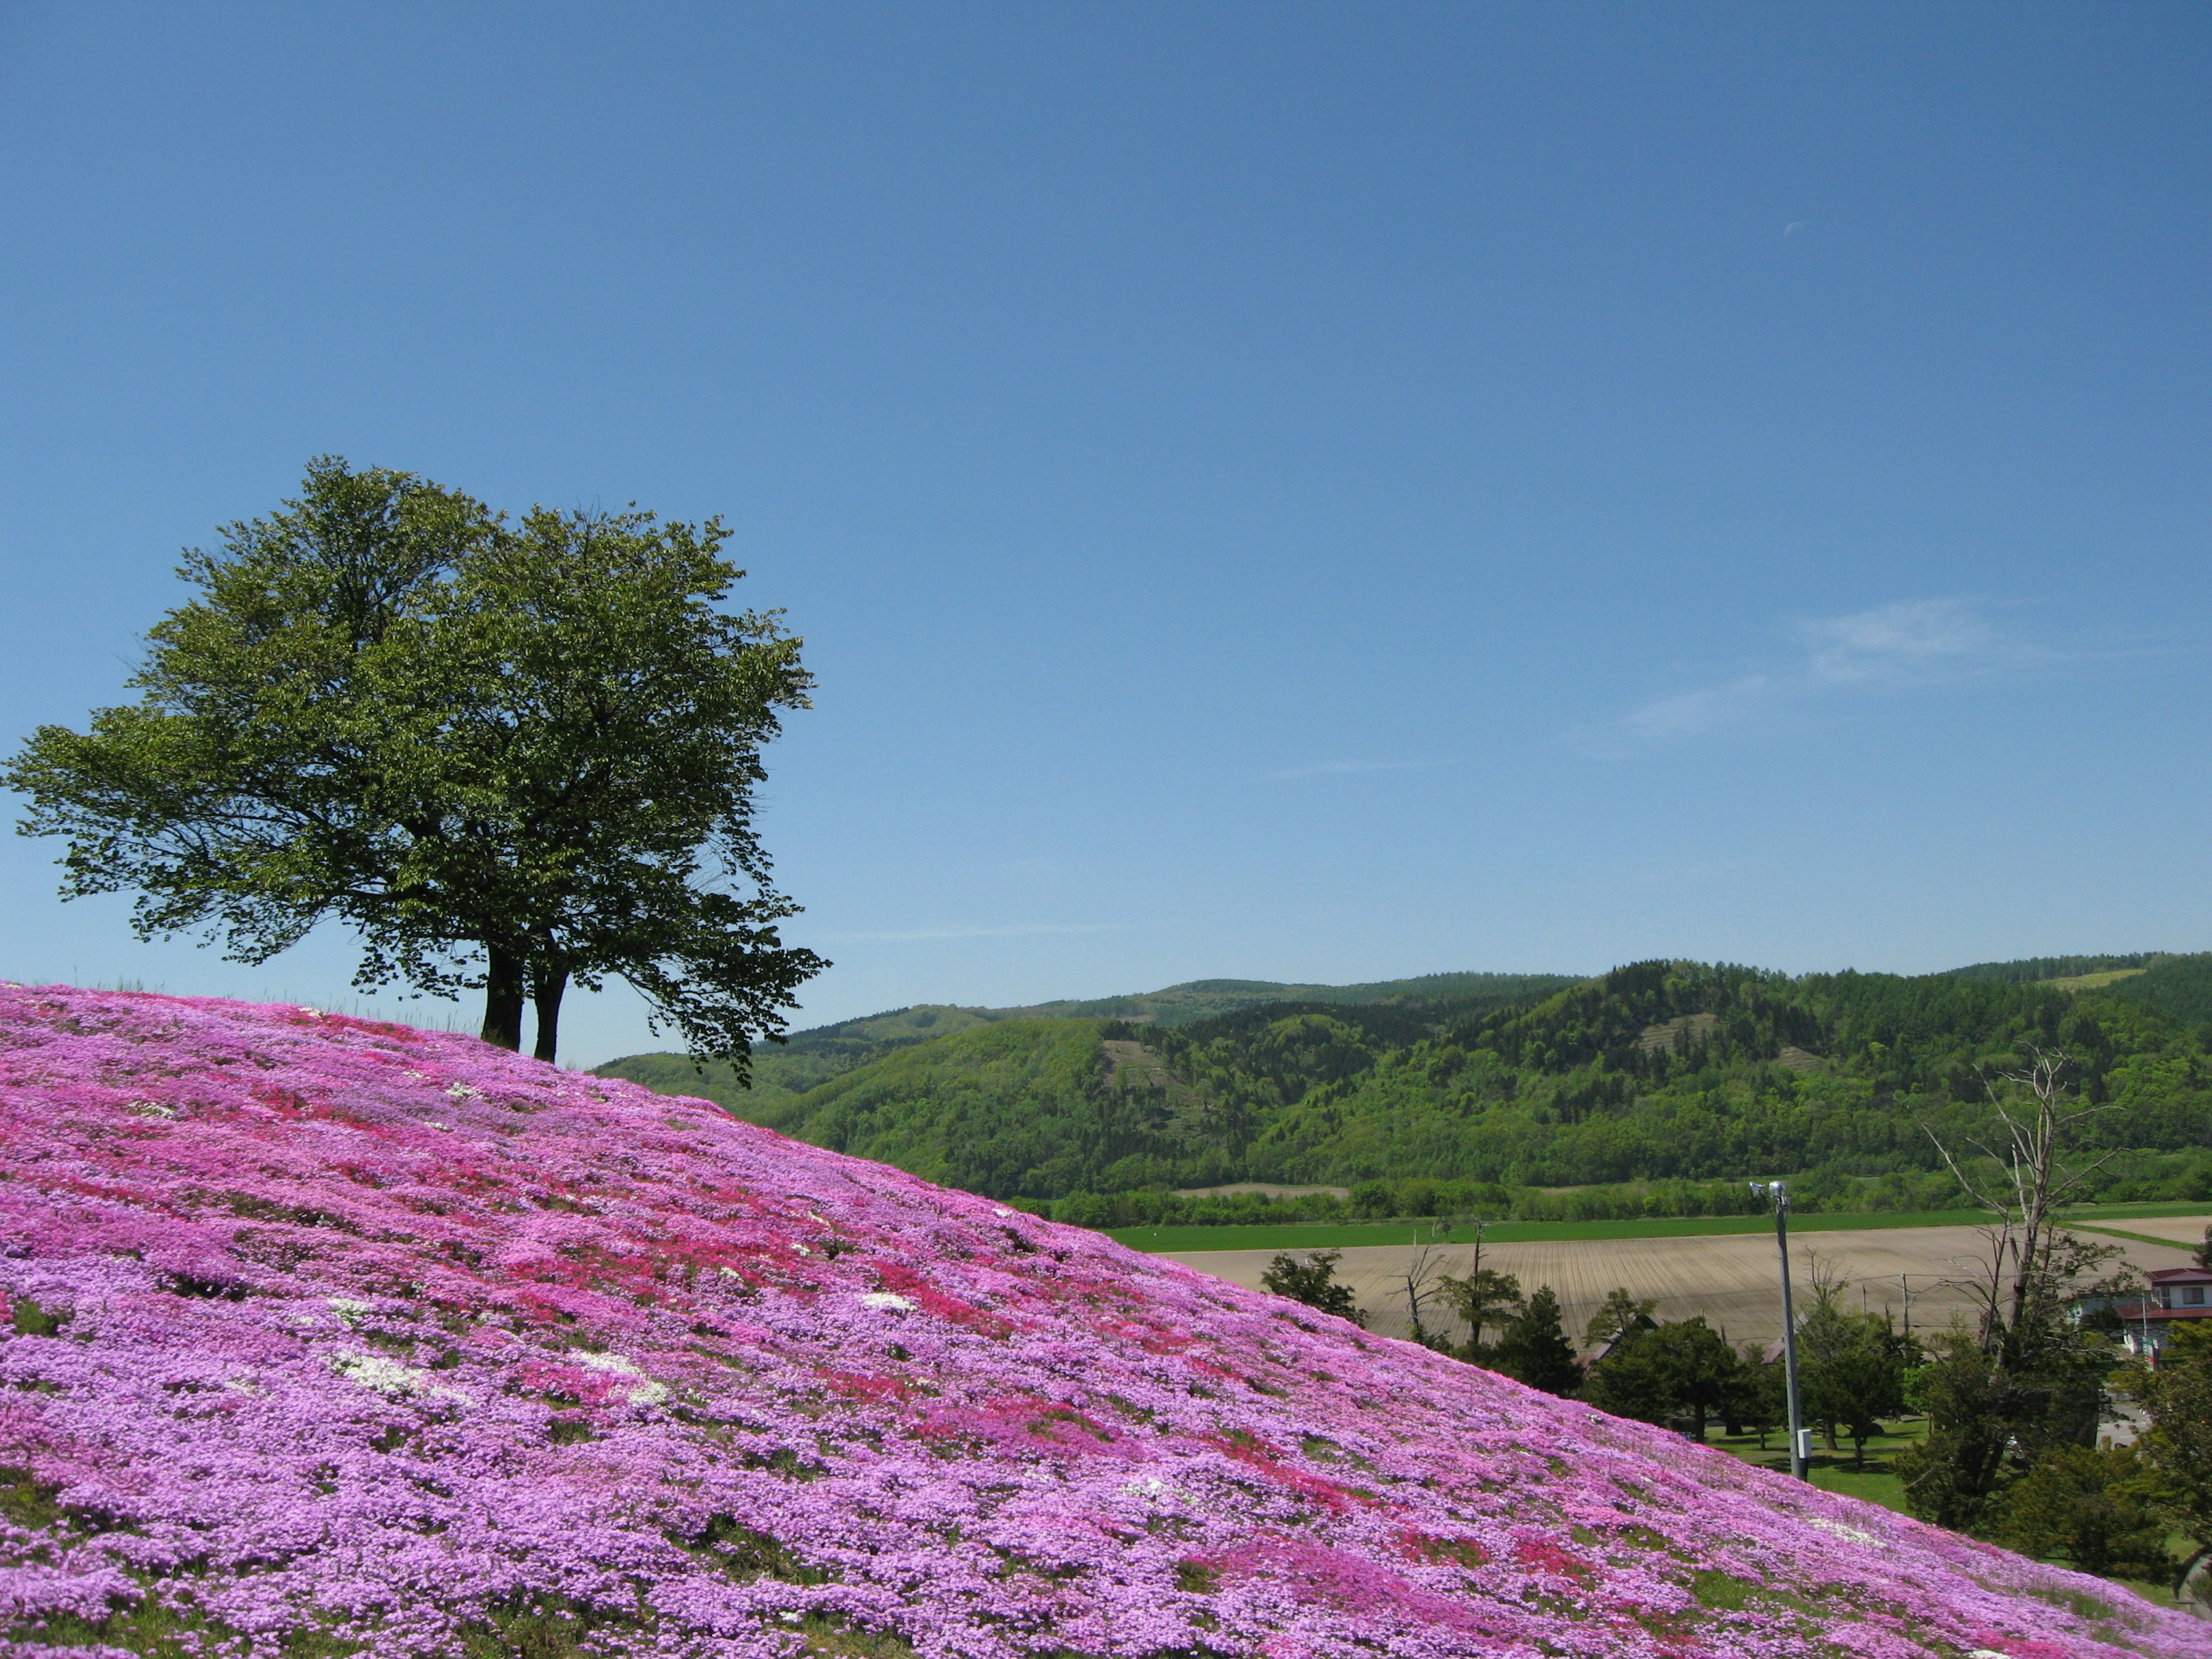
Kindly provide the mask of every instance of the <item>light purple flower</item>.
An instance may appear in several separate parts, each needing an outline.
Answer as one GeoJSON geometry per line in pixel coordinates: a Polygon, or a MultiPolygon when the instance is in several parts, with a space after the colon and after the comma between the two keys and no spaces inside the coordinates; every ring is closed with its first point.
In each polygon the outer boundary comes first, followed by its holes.
{"type": "Polygon", "coordinates": [[[305,1629],[375,1656],[448,1655],[471,1632],[558,1632],[585,1654],[751,1659],[802,1653],[836,1630],[894,1638],[929,1659],[1161,1656],[1865,1656],[1865,1659],[2201,1655],[2206,1627],[2126,1592],[1797,1484],[1281,1301],[733,1121],[709,1105],[561,1072],[466,1039],[296,1009],[49,988],[0,988],[0,1278],[22,1332],[0,1341],[0,1652],[131,1650],[134,1630],[166,1620],[188,1653],[274,1656],[305,1629]]]}

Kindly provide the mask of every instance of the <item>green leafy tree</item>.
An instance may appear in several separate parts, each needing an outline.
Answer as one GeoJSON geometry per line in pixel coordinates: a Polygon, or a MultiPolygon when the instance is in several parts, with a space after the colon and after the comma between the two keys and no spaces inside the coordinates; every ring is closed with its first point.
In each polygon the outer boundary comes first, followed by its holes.
{"type": "Polygon", "coordinates": [[[1898,1454],[1892,1464],[1903,1480],[1907,1507],[1920,1519],[1957,1530],[1971,1530],[1984,1519],[2006,1479],[2012,1425],[2031,1412],[2016,1378],[1999,1367],[1978,1340],[1955,1329],[1931,1340],[1928,1362],[1907,1373],[1906,1403],[1926,1416],[1929,1427],[1925,1440],[1898,1454]]]}
{"type": "Polygon", "coordinates": [[[1633,1297],[1625,1288],[1615,1287],[1588,1322],[1584,1331],[1584,1346],[1597,1346],[1613,1341],[1650,1319],[1656,1306],[1656,1299],[1633,1297]]]}
{"type": "Polygon", "coordinates": [[[1589,1403],[1613,1415],[1661,1425],[1675,1411],[1671,1371],[1658,1352],[1643,1352],[1644,1346],[1657,1333],[1654,1330],[1626,1332],[1608,1352],[1589,1364],[1580,1396],[1589,1403]]]}
{"type": "Polygon", "coordinates": [[[2166,1523],[2187,1541],[2188,1553],[2177,1565],[2170,1580],[2176,1592],[2212,1554],[2212,1321],[2179,1327],[2173,1333],[2156,1372],[2144,1371],[2133,1385],[2149,1417],[2149,1429],[2139,1443],[2142,1455],[2157,1478],[2151,1504],[2166,1523]]]}
{"type": "Polygon", "coordinates": [[[1262,1285],[1268,1291],[1362,1325],[1364,1322],[1350,1287],[1335,1279],[1335,1265],[1341,1258],[1341,1251],[1308,1252],[1302,1261],[1289,1253],[1279,1253],[1261,1275],[1262,1285]]]}
{"type": "Polygon", "coordinates": [[[1739,1345],[1737,1382],[1730,1398],[1723,1403],[1723,1412],[1733,1409],[1735,1423],[1758,1437],[1760,1450],[1767,1450],[1768,1437],[1787,1422],[1786,1376],[1781,1360],[1767,1361],[1758,1344],[1747,1342],[1739,1345]]]}
{"type": "Polygon", "coordinates": [[[1926,1415],[1929,1426],[1926,1439],[1897,1454],[1892,1465],[1903,1480],[1907,1507],[1917,1517],[1960,1531],[1983,1531],[1991,1525],[2006,1488],[2046,1451],[2060,1445],[2087,1445],[2102,1410],[2104,1378],[2112,1364],[2109,1346],[2090,1334],[2060,1329],[2046,1333],[2029,1352],[2031,1363],[2008,1363],[1972,1332],[1954,1328],[1927,1343],[1927,1360],[1905,1373],[1905,1403],[1926,1415]]]}
{"type": "Polygon", "coordinates": [[[2005,1494],[1993,1530],[1996,1540],[2031,1556],[2063,1559],[2081,1571],[2105,1576],[2165,1582],[2172,1577],[2176,1565],[2166,1543],[2166,1522],[2158,1511],[2158,1477],[2131,1447],[2115,1449],[2064,1445],[2047,1449],[2005,1494]]]}
{"type": "Polygon", "coordinates": [[[1441,1293],[1447,1303],[1470,1327],[1470,1334],[1463,1356],[1479,1363],[1483,1352],[1482,1334],[1485,1328],[1512,1319],[1522,1308],[1522,1294],[1518,1277],[1492,1269],[1479,1267],[1464,1278],[1447,1278],[1442,1281],[1441,1293]]]}
{"type": "Polygon", "coordinates": [[[811,681],[775,617],[722,608],[738,571],[720,557],[721,523],[661,525],[650,515],[532,513],[512,526],[465,495],[397,471],[359,471],[328,457],[311,464],[301,496],[269,518],[226,526],[220,552],[189,552],[179,574],[198,592],[152,629],[136,704],[96,711],[86,732],[41,726],[8,766],[4,781],[30,799],[24,833],[66,836],[64,896],[136,890],[141,936],[202,931],[243,962],[267,960],[327,918],[351,925],[365,946],[355,983],[368,990],[398,981],[422,994],[483,988],[486,1040],[520,1048],[525,1000],[536,1001],[538,1057],[553,1059],[564,990],[620,975],[697,1052],[744,1060],[822,960],[781,942],[775,925],[796,910],[773,886],[753,823],[752,792],[781,710],[805,706],[811,681]]]}
{"type": "Polygon", "coordinates": [[[1505,1324],[1498,1342],[1486,1352],[1486,1364],[1532,1388],[1562,1396],[1573,1395],[1583,1383],[1583,1370],[1573,1346],[1565,1334],[1559,1299],[1550,1285],[1540,1286],[1505,1324]]]}
{"type": "Polygon", "coordinates": [[[1844,1313],[1832,1294],[1822,1294],[1799,1325],[1802,1404],[1807,1419],[1824,1429],[1831,1449],[1835,1448],[1839,1428],[1853,1440],[1856,1465],[1863,1468],[1866,1441],[1882,1431],[1881,1419],[1905,1410],[1905,1376],[1917,1356],[1914,1346],[1891,1328],[1887,1320],[1878,1315],[1844,1313]]]}
{"type": "Polygon", "coordinates": [[[1373,1218],[1386,1218],[1395,1212],[1396,1193],[1391,1182],[1381,1180],[1368,1180],[1352,1188],[1346,1200],[1349,1207],[1355,1214],[1373,1218]]]}
{"type": "Polygon", "coordinates": [[[2085,1241],[2060,1224],[2059,1212],[2108,1153],[2081,1166],[2070,1156],[2086,1121],[2111,1109],[2110,1103],[2081,1105],[2073,1097],[2071,1054],[2028,1043],[2032,1063],[1984,1081],[1996,1128],[1977,1142],[1996,1175],[1981,1175],[1937,1141],[1964,1190],[1997,1219],[1979,1230],[1989,1247],[1975,1288],[1980,1312],[1974,1329],[1958,1328],[1928,1345],[1929,1363],[1908,1373],[1907,1400],[1929,1415],[1929,1434],[1893,1460],[1913,1515],[1956,1529],[1985,1531],[2000,1522],[2006,1491],[2051,1450],[2091,1446],[2106,1407],[2112,1348],[2104,1336],[2071,1318],[2070,1309],[2083,1295],[2114,1290],[2117,1281],[2098,1278],[2119,1251],[2085,1241]]]}
{"type": "Polygon", "coordinates": [[[1628,1335],[1613,1352],[1592,1366],[1583,1397],[1601,1409],[1656,1423],[1683,1413],[1693,1419],[1696,1437],[1703,1441],[1710,1416],[1741,1385],[1741,1361],[1727,1342],[1699,1316],[1628,1335]]]}

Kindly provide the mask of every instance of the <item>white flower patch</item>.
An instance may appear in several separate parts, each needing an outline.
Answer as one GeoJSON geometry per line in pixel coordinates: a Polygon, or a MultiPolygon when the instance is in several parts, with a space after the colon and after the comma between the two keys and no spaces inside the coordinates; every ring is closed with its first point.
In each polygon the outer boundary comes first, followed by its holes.
{"type": "Polygon", "coordinates": [[[729,1279],[738,1279],[742,1276],[734,1269],[726,1266],[723,1266],[717,1268],[717,1273],[720,1277],[729,1279]]]}
{"type": "Polygon", "coordinates": [[[811,1256],[813,1252],[805,1244],[800,1243],[793,1242],[792,1247],[798,1254],[806,1256],[811,1256]]]}
{"type": "Polygon", "coordinates": [[[572,1360],[587,1369],[605,1373],[643,1379],[626,1396],[632,1406],[655,1406],[665,1402],[669,1396],[669,1389],[664,1384],[645,1378],[641,1370],[635,1363],[622,1356],[612,1353],[579,1350],[569,1354],[572,1360]]]}
{"type": "MultiPolygon", "coordinates": [[[[1884,1547],[1883,1540],[1876,1534],[1842,1522],[1818,1517],[1809,1517],[1810,1525],[1833,1536],[1862,1545],[1884,1547]]],[[[1998,1656],[1998,1659],[2005,1659],[2005,1656],[1998,1656]]]]}
{"type": "Polygon", "coordinates": [[[309,1018],[319,1018],[323,1017],[323,1011],[309,1006],[301,1005],[298,1006],[298,1012],[309,1018]]]}
{"type": "Polygon", "coordinates": [[[152,1101],[135,1100],[128,1103],[127,1109],[135,1115],[145,1118],[160,1120],[173,1119],[178,1115],[174,1108],[152,1101]]]}
{"type": "Polygon", "coordinates": [[[1004,1218],[1011,1217],[1014,1212],[1008,1209],[1001,1207],[994,1207],[992,1212],[994,1217],[1004,1218]]]}
{"type": "Polygon", "coordinates": [[[918,1304],[902,1296],[890,1291],[878,1291],[864,1294],[860,1298],[861,1304],[868,1308],[899,1311],[912,1311],[918,1304]]]}
{"type": "Polygon", "coordinates": [[[1976,1649],[1972,1650],[1969,1659],[2012,1659],[2010,1656],[2000,1650],[1987,1649],[1976,1649]]]}
{"type": "Polygon", "coordinates": [[[448,1085],[444,1092],[447,1097],[457,1101],[465,1099],[481,1100],[486,1098],[482,1091],[465,1083],[456,1081],[448,1085]]]}
{"type": "Polygon", "coordinates": [[[328,1297],[328,1304],[342,1323],[349,1328],[375,1310],[372,1304],[340,1297],[328,1297]]]}
{"type": "Polygon", "coordinates": [[[423,1375],[383,1356],[372,1354],[343,1354],[333,1362],[333,1369],[342,1376],[385,1395],[398,1396],[416,1394],[423,1389],[425,1380],[423,1375]]]}
{"type": "Polygon", "coordinates": [[[593,1370],[629,1376],[641,1376],[642,1372],[634,1362],[622,1356],[610,1352],[580,1350],[571,1352],[568,1357],[573,1362],[593,1370]]]}

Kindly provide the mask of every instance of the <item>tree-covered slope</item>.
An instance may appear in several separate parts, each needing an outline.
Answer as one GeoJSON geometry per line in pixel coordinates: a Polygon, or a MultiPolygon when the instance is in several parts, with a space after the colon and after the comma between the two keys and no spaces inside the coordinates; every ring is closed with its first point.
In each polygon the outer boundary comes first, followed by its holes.
{"type": "Polygon", "coordinates": [[[599,1075],[637,1082],[661,1092],[713,1099],[756,1121],[781,1103],[892,1051],[990,1024],[1006,1015],[1000,1011],[942,1006],[921,1006],[798,1033],[785,1042],[758,1044],[750,1057],[751,1085],[740,1084],[730,1065],[721,1061],[697,1062],[680,1054],[649,1053],[625,1057],[596,1068],[599,1075]]]}
{"type": "Polygon", "coordinates": [[[2176,1659],[2203,1651],[2203,1626],[2106,1583],[2030,1562],[1263,1295],[622,1083],[566,1073],[465,1038],[271,1007],[9,987],[0,988],[0,1280],[14,1317],[0,1344],[0,1651],[265,1659],[1230,1659],[1233,1656],[1641,1659],[1704,1652],[1790,1659],[2176,1659]]]}
{"type": "Polygon", "coordinates": [[[1308,1002],[1349,1006],[1446,1002],[1496,1006],[1524,1001],[1580,981],[1581,975],[1456,972],[1340,986],[1231,980],[1198,980],[1152,993],[1088,1000],[1065,1000],[1002,1012],[1010,1016],[1107,1018],[1170,1028],[1258,1006],[1284,1002],[1308,1002]]]}
{"type": "Polygon", "coordinates": [[[1068,1190],[1112,1154],[1114,1120],[1125,1095],[1112,1087],[1096,1021],[1068,1019],[999,1022],[891,1054],[756,1116],[752,1120],[835,1150],[889,1163],[933,1181],[988,1194],[1068,1190]]]}
{"type": "Polygon", "coordinates": [[[2067,1048],[2084,1099],[2113,1109],[2093,1119],[2088,1133],[2100,1146],[2176,1154],[2212,1144],[2212,1067],[2197,1031],[2127,1000],[2002,979],[1845,974],[1793,977],[1725,965],[1640,963],[1516,1006],[1443,1000],[1352,1005],[1278,1002],[1167,1029],[1094,1021],[1001,1021],[893,1051],[799,1096],[732,1101],[739,1114],[819,1144],[880,1158],[974,1191],[1030,1197],[1245,1181],[1338,1184],[1415,1177],[1539,1186],[1827,1171],[1903,1178],[1940,1164],[1931,1129],[1957,1145],[1987,1125],[1989,1082],[2039,1047],[2067,1048]]]}
{"type": "Polygon", "coordinates": [[[1279,1080],[1243,1056],[1248,1044],[1193,1027],[1181,1070],[1216,1075],[1216,1095],[1243,1094],[1255,1130],[1245,1156],[1254,1178],[1299,1181],[1417,1174],[1536,1184],[1784,1172],[1833,1164],[1865,1173],[1926,1167],[1936,1158],[1930,1128],[1959,1140],[1986,1119],[1988,1078],[2019,1065],[2032,1046],[2064,1048],[2078,1058],[2075,1078],[2087,1100],[2114,1106],[2091,1130],[2101,1146],[2167,1149],[2204,1146],[2212,1126],[2212,1073],[2195,1035],[2111,1000],[2000,981],[1846,974],[1795,978],[1729,967],[1649,963],[1624,969],[1527,1009],[1485,1017],[1376,1054],[1372,1065],[1335,1081],[1296,1070],[1279,1080]]]}
{"type": "Polygon", "coordinates": [[[2212,955],[2199,954],[2166,958],[2106,988],[2106,994],[2151,1010],[2177,1022],[2197,1028],[2202,1032],[2212,1032],[2212,955]]]}
{"type": "Polygon", "coordinates": [[[598,1074],[639,1082],[658,1091],[713,1099],[758,1122],[781,1103],[896,1050],[1000,1021],[1066,1018],[1109,1018],[1163,1029],[1261,1006],[1297,1000],[1323,1004],[1424,1004],[1445,1000],[1462,1008],[1500,1006],[1539,997],[1578,981],[1577,976],[1468,972],[1343,986],[1298,985],[1237,980],[1195,981],[1152,992],[1093,1000],[1066,1000],[1010,1009],[927,1004],[799,1032],[784,1042],[763,1044],[753,1052],[751,1086],[741,1085],[729,1065],[665,1052],[626,1056],[597,1068],[598,1074]]]}
{"type": "Polygon", "coordinates": [[[2018,984],[2076,980],[2100,975],[2142,971],[2149,967],[2174,958],[2164,952],[2136,952],[2108,955],[2079,955],[2042,957],[1976,963],[1945,971],[1942,977],[1993,980],[2018,984]]]}

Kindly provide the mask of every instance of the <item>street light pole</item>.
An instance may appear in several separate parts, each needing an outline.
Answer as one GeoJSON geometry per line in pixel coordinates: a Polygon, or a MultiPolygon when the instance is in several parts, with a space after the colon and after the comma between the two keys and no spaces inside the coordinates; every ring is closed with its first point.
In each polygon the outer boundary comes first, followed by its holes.
{"type": "Polygon", "coordinates": [[[1808,1480],[1808,1448],[1802,1416],[1798,1361],[1790,1265],[1787,1224],[1790,1205],[1785,1183],[1775,1181],[1765,1187],[1773,1202],[1780,1263],[1780,1279],[1784,1328],[1784,1338],[1790,1472],[1794,1479],[1808,1480]]]}

